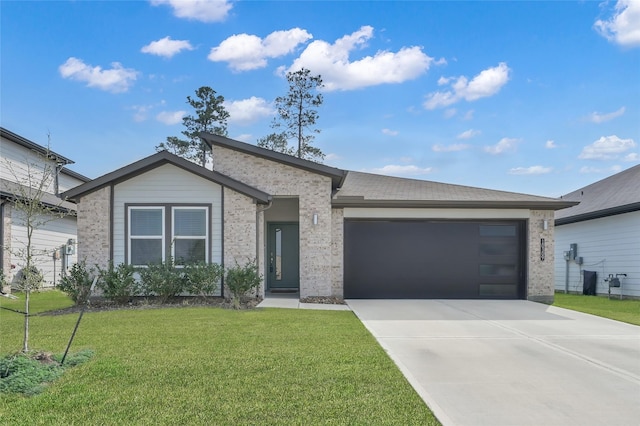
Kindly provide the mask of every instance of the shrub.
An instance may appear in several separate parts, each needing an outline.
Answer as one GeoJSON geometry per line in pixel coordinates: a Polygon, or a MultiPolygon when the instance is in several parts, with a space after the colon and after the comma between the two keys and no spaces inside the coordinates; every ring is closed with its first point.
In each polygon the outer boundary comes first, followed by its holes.
{"type": "Polygon", "coordinates": [[[261,283],[262,277],[258,272],[258,268],[255,261],[250,261],[243,265],[239,265],[236,261],[236,265],[227,269],[225,282],[232,296],[233,305],[235,309],[239,309],[241,298],[248,292],[257,289],[261,283]]]}
{"type": "Polygon", "coordinates": [[[139,271],[143,294],[148,295],[154,295],[158,297],[161,303],[164,303],[183,292],[185,288],[184,274],[181,269],[176,269],[172,257],[166,261],[161,263],[150,264],[145,268],[140,268],[139,271]]]}
{"type": "Polygon", "coordinates": [[[91,358],[94,353],[90,350],[84,350],[74,354],[69,355],[64,366],[59,365],[62,355],[51,356],[51,354],[43,353],[38,353],[32,356],[24,354],[7,355],[0,358],[0,394],[5,393],[16,393],[28,396],[36,395],[44,390],[45,384],[53,381],[62,375],[65,369],[81,364],[91,358]]]}
{"type": "Polygon", "coordinates": [[[42,285],[44,281],[44,277],[41,271],[35,266],[31,265],[30,268],[24,268],[18,273],[17,280],[17,289],[23,291],[37,291],[42,285]]]}
{"type": "Polygon", "coordinates": [[[90,295],[91,286],[95,275],[95,269],[91,268],[87,269],[85,262],[81,262],[73,265],[69,274],[63,277],[58,285],[59,289],[69,295],[76,304],[80,305],[86,303],[90,295]]]}
{"type": "Polygon", "coordinates": [[[115,268],[110,260],[107,270],[98,267],[99,277],[98,287],[103,291],[104,297],[117,303],[126,303],[134,296],[139,295],[140,291],[139,286],[134,277],[134,270],[133,266],[122,263],[115,268]]]}
{"type": "Polygon", "coordinates": [[[201,263],[187,264],[184,270],[185,286],[185,290],[192,294],[201,297],[204,301],[208,295],[209,296],[216,292],[219,283],[224,274],[224,269],[220,264],[214,263],[209,263],[199,262],[201,263]]]}

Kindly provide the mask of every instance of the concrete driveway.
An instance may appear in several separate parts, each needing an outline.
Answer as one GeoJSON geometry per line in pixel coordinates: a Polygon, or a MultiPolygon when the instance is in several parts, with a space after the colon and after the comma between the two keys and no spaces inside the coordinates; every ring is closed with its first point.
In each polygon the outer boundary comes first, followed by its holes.
{"type": "Polygon", "coordinates": [[[416,390],[444,425],[537,425],[581,426],[592,425],[640,425],[640,327],[529,301],[416,300],[347,300],[348,304],[399,367],[416,390]]]}

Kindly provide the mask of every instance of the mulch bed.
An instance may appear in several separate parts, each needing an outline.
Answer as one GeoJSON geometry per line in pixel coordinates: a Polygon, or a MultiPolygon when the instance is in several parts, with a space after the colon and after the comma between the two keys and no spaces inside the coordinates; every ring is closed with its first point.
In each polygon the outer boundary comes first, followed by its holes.
{"type": "MultiPolygon", "coordinates": [[[[136,297],[131,299],[128,303],[120,304],[101,298],[92,298],[85,308],[85,313],[120,310],[138,310],[168,308],[203,307],[217,307],[227,309],[233,309],[233,305],[231,301],[220,297],[212,297],[205,300],[195,297],[177,297],[165,303],[160,302],[151,298],[136,297]]],[[[82,309],[82,305],[75,305],[67,308],[39,313],[38,316],[51,316],[68,314],[73,313],[79,313],[82,309]]],[[[243,299],[240,305],[240,309],[252,309],[256,307],[262,299],[252,298],[243,299]]]]}

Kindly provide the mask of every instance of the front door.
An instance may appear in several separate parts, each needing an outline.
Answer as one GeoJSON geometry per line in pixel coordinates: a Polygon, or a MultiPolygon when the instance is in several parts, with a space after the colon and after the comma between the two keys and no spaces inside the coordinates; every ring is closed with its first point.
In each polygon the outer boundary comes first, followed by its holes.
{"type": "Polygon", "coordinates": [[[268,248],[267,257],[267,285],[269,290],[294,290],[299,288],[299,225],[296,223],[269,223],[267,241],[268,248]]]}

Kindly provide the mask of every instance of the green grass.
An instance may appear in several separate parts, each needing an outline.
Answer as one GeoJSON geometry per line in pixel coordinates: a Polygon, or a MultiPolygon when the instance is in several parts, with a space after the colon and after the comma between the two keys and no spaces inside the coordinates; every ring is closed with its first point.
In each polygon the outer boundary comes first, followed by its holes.
{"type": "Polygon", "coordinates": [[[553,305],[560,307],[574,310],[628,323],[636,325],[640,325],[640,300],[620,300],[616,298],[610,299],[606,297],[556,293],[553,305]]]}
{"type": "MultiPolygon", "coordinates": [[[[93,349],[95,356],[86,363],[67,371],[41,394],[29,398],[8,394],[0,397],[0,424],[107,424],[284,424],[370,424],[435,425],[439,424],[384,351],[351,312],[273,309],[238,311],[204,307],[146,309],[85,313],[72,350],[93,349]]],[[[63,352],[78,315],[77,314],[32,317],[31,347],[55,352],[63,352]]],[[[22,316],[0,309],[2,332],[0,352],[6,353],[20,349],[22,316]]],[[[38,301],[34,297],[34,305],[49,306],[44,300],[38,301]]]]}

